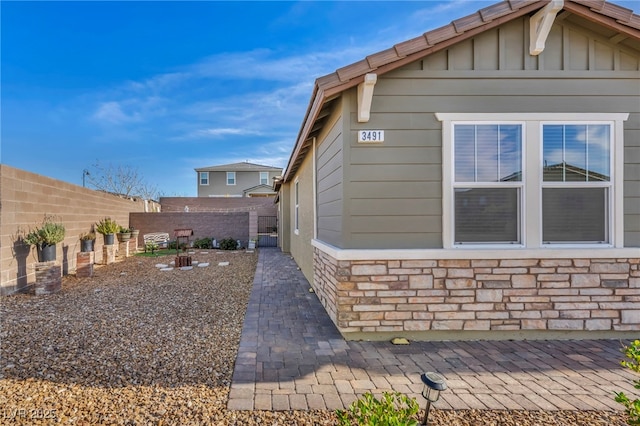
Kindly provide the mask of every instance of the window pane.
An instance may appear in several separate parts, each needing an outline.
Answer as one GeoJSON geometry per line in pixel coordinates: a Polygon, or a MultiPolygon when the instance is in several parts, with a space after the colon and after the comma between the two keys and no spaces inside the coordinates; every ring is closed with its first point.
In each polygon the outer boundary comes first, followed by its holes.
{"type": "Polygon", "coordinates": [[[519,190],[515,188],[456,188],[455,193],[455,243],[515,243],[519,242],[519,190]]]}
{"type": "Polygon", "coordinates": [[[455,182],[484,182],[521,181],[522,160],[521,125],[455,125],[454,153],[455,161],[455,182]]]}
{"type": "Polygon", "coordinates": [[[522,181],[522,148],[521,125],[501,125],[499,129],[500,131],[500,160],[499,181],[522,181]]]}
{"type": "Polygon", "coordinates": [[[543,188],[543,242],[606,242],[608,238],[606,225],[607,219],[608,192],[606,188],[543,188]]]}
{"type": "Polygon", "coordinates": [[[610,171],[610,127],[606,125],[543,125],[543,153],[544,181],[568,182],[603,181],[609,181],[610,171]]]}
{"type": "Polygon", "coordinates": [[[475,143],[475,130],[476,126],[472,125],[456,125],[455,129],[454,155],[455,157],[455,182],[475,182],[475,158],[476,154],[475,143]]]}

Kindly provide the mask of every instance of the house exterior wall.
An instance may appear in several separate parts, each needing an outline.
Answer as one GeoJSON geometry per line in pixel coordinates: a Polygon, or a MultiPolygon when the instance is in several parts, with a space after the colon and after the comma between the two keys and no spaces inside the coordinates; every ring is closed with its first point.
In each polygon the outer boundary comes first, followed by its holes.
{"type": "Polygon", "coordinates": [[[433,114],[437,112],[474,112],[491,113],[514,112],[612,112],[631,113],[624,125],[624,185],[625,247],[640,247],[640,101],[639,52],[613,43],[563,20],[553,27],[544,52],[538,58],[528,55],[528,19],[521,18],[400,69],[379,76],[374,92],[370,122],[357,123],[357,97],[355,88],[343,94],[343,113],[348,119],[343,133],[345,166],[341,174],[344,178],[342,238],[330,241],[339,248],[442,248],[442,127],[433,114]],[[357,130],[385,130],[385,142],[378,144],[357,144],[357,130]]]}
{"type": "MultiPolygon", "coordinates": [[[[198,190],[198,197],[242,197],[244,190],[260,185],[260,171],[236,171],[236,185],[227,185],[227,171],[209,171],[209,185],[200,185],[200,173],[196,171],[196,182],[198,190]]],[[[268,171],[269,175],[268,184],[271,185],[274,177],[279,176],[280,171],[268,171]]]]}
{"type": "MultiPolygon", "coordinates": [[[[27,287],[35,283],[35,266],[37,262],[36,248],[27,246],[19,241],[19,236],[42,222],[45,214],[57,216],[66,229],[64,241],[56,246],[57,251],[56,262],[60,265],[63,275],[73,273],[76,269],[77,254],[80,250],[79,236],[90,231],[93,224],[108,215],[122,226],[130,226],[129,217],[130,212],[158,211],[159,207],[155,203],[138,200],[125,199],[114,195],[82,187],[5,165],[0,166],[0,295],[8,294],[27,287]]],[[[95,262],[102,263],[103,238],[98,234],[95,245],[95,262]]]]}
{"type": "Polygon", "coordinates": [[[344,185],[344,164],[345,160],[343,148],[344,142],[342,132],[344,117],[341,113],[342,106],[340,101],[334,112],[330,117],[324,130],[319,137],[316,151],[317,189],[318,238],[333,245],[339,246],[343,245],[342,237],[343,219],[345,214],[343,201],[344,185]]]}
{"type": "Polygon", "coordinates": [[[313,181],[314,177],[313,168],[313,153],[306,158],[289,186],[289,193],[290,237],[290,252],[301,269],[307,280],[311,281],[313,278],[313,248],[310,243],[314,237],[314,212],[313,181]],[[295,229],[295,210],[296,206],[295,199],[296,196],[295,185],[298,181],[299,213],[298,230],[295,229]]]}
{"type": "Polygon", "coordinates": [[[558,20],[551,31],[545,50],[538,58],[528,55],[529,18],[520,18],[398,69],[378,76],[368,123],[357,122],[357,88],[342,92],[343,138],[342,230],[340,239],[319,232],[314,244],[314,289],[324,307],[346,338],[385,339],[396,336],[425,339],[490,338],[634,337],[640,329],[640,195],[640,45],[636,42],[613,43],[597,26],[569,19],[558,20]],[[443,127],[434,114],[439,113],[629,113],[629,119],[623,123],[624,151],[624,248],[464,250],[443,248],[443,149],[443,127]],[[358,130],[385,130],[384,143],[366,144],[357,143],[358,130]]]}

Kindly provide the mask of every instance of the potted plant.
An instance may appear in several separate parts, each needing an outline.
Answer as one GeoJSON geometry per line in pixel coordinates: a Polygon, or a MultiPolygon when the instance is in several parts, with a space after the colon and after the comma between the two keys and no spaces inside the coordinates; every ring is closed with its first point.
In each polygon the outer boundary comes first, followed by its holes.
{"type": "Polygon", "coordinates": [[[50,215],[45,215],[44,219],[41,225],[31,230],[27,235],[23,237],[23,241],[27,244],[36,246],[38,255],[38,262],[54,261],[56,258],[56,244],[64,241],[65,229],[64,225],[55,221],[55,217],[50,215]]]}
{"type": "Polygon", "coordinates": [[[120,226],[119,228],[118,235],[118,239],[120,242],[124,242],[130,240],[131,238],[131,232],[129,228],[127,228],[120,226]]]}
{"type": "Polygon", "coordinates": [[[129,229],[130,229],[131,233],[131,239],[134,239],[136,242],[136,246],[137,244],[137,239],[140,231],[131,226],[129,229]]]}
{"type": "Polygon", "coordinates": [[[111,219],[110,217],[106,217],[96,224],[95,229],[97,232],[103,234],[105,243],[105,245],[113,245],[115,238],[115,233],[118,232],[120,228],[116,221],[111,219]]]}
{"type": "Polygon", "coordinates": [[[81,246],[81,252],[90,252],[94,251],[94,247],[96,238],[96,236],[95,232],[91,231],[80,236],[81,246]]]}

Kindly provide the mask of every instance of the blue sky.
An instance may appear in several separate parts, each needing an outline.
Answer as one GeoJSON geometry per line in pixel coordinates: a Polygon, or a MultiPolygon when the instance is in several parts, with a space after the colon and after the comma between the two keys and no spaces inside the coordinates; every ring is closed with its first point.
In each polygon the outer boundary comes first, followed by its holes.
{"type": "MultiPolygon", "coordinates": [[[[164,196],[196,196],[196,168],[241,161],[285,167],[308,103],[315,78],[497,2],[478,0],[377,2],[350,1],[296,2],[74,2],[0,2],[1,163],[81,185],[82,171],[96,163],[137,168],[149,184],[157,186],[164,196]]],[[[619,1],[615,3],[640,12],[638,1],[619,1]]]]}

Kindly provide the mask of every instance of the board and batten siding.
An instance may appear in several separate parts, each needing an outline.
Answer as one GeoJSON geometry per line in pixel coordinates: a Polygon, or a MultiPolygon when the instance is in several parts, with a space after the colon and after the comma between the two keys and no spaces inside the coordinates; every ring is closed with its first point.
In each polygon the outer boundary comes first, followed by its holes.
{"type": "Polygon", "coordinates": [[[343,203],[343,165],[344,161],[343,152],[343,139],[341,130],[344,124],[341,112],[340,101],[328,121],[324,131],[318,139],[316,147],[317,215],[318,219],[317,228],[318,238],[334,246],[342,247],[343,203]]]}
{"type": "Polygon", "coordinates": [[[442,127],[433,114],[437,112],[488,112],[629,113],[629,120],[624,123],[624,218],[625,247],[640,247],[640,49],[627,42],[613,43],[608,38],[567,19],[554,23],[544,52],[538,57],[529,56],[528,18],[522,18],[484,33],[394,71],[379,76],[375,87],[369,123],[357,123],[357,97],[355,88],[343,93],[343,113],[346,117],[345,166],[342,175],[345,181],[343,207],[345,213],[342,240],[319,238],[340,248],[442,248],[442,127]],[[385,142],[377,144],[358,144],[357,130],[385,130],[385,142]]]}

